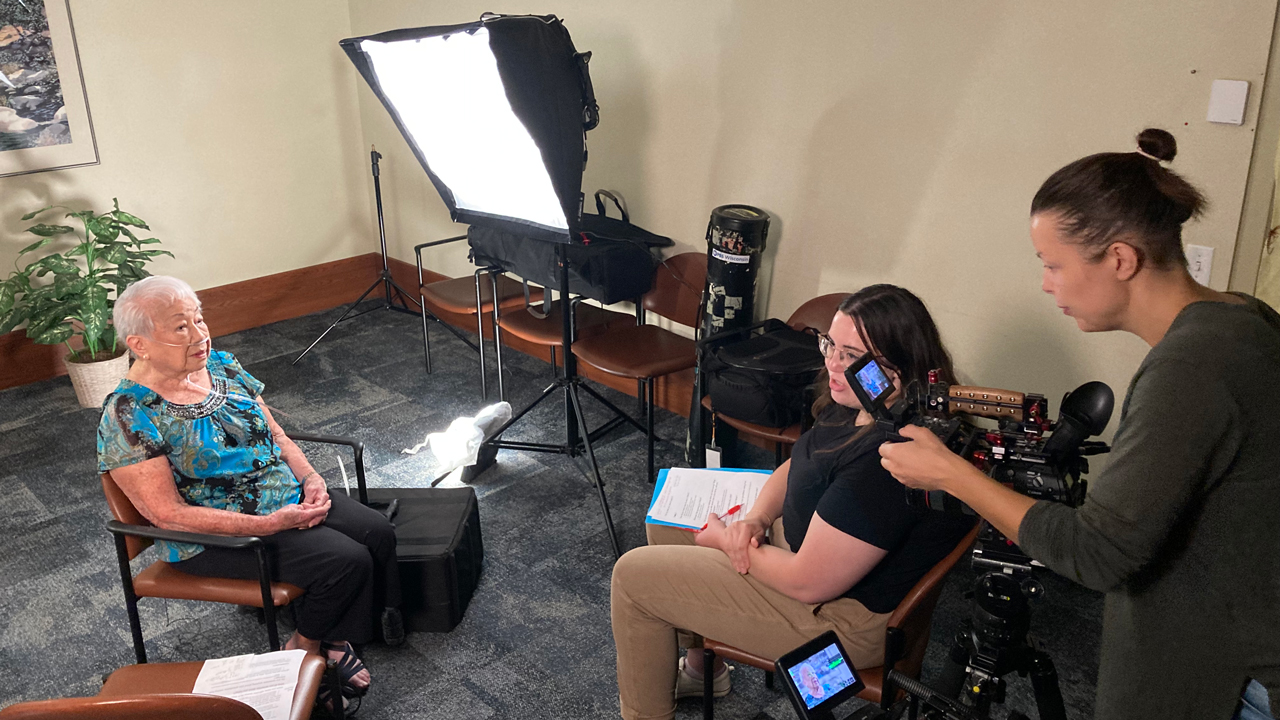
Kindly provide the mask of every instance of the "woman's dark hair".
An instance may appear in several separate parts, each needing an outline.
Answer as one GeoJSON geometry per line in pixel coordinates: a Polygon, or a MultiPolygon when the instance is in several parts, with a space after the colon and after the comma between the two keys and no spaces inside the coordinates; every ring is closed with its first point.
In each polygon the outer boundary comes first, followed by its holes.
{"type": "Polygon", "coordinates": [[[1123,242],[1137,249],[1141,261],[1157,269],[1167,269],[1187,265],[1180,238],[1182,225],[1204,211],[1208,202],[1197,189],[1176,173],[1162,166],[1159,161],[1173,161],[1177,151],[1176,141],[1170,133],[1159,129],[1145,129],[1136,137],[1140,152],[1095,154],[1076,161],[1058,170],[1043,183],[1032,202],[1031,215],[1049,212],[1059,215],[1060,229],[1078,244],[1092,252],[1090,260],[1099,260],[1113,242],[1123,242]]]}
{"type": "MultiPolygon", "coordinates": [[[[852,318],[863,343],[885,365],[897,373],[904,388],[914,381],[927,389],[929,370],[940,370],[939,379],[950,384],[957,384],[952,361],[941,340],[937,327],[924,303],[916,295],[905,289],[891,284],[878,284],[864,288],[846,298],[837,309],[852,318]]],[[[834,402],[830,394],[828,373],[824,368],[815,387],[821,393],[811,409],[816,419],[822,410],[834,402]]]]}

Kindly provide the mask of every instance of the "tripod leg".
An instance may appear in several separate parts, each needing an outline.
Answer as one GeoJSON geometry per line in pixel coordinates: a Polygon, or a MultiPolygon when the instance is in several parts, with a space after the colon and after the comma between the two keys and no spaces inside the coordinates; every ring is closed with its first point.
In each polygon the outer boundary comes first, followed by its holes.
{"type": "Polygon", "coordinates": [[[383,282],[379,280],[373,283],[357,300],[348,307],[340,317],[336,320],[323,332],[296,358],[292,361],[291,365],[295,365],[329,333],[333,329],[350,315],[355,308],[374,290],[383,282]]]}
{"type": "Polygon", "coordinates": [[[966,677],[966,670],[969,660],[969,646],[967,634],[962,632],[957,634],[941,673],[937,688],[940,693],[948,698],[954,699],[959,697],[962,688],[966,677]]]}
{"type": "Polygon", "coordinates": [[[1041,651],[1037,651],[1032,654],[1029,672],[1030,678],[1036,698],[1039,716],[1043,720],[1066,720],[1065,706],[1061,695],[1058,678],[1055,667],[1047,654],[1041,651]]]}
{"type": "Polygon", "coordinates": [[[393,287],[399,299],[401,307],[406,311],[411,312],[410,303],[417,305],[421,308],[421,304],[415,300],[389,276],[387,281],[392,289],[393,287]]]}
{"type": "Polygon", "coordinates": [[[594,483],[598,492],[599,498],[615,558],[620,558],[621,554],[616,532],[612,521],[603,483],[591,443],[590,438],[576,384],[570,383],[567,389],[572,407],[594,476],[594,483]]]}

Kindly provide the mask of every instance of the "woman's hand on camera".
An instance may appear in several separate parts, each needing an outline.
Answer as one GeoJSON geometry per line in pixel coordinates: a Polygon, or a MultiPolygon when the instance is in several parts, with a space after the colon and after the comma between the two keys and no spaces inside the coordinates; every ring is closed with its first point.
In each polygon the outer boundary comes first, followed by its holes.
{"type": "Polygon", "coordinates": [[[952,452],[928,429],[908,424],[898,432],[911,440],[907,442],[881,444],[879,451],[882,457],[881,463],[896,479],[911,488],[930,490],[945,490],[944,484],[965,472],[970,466],[961,458],[952,452]]]}
{"type": "Polygon", "coordinates": [[[727,525],[715,513],[708,515],[707,528],[696,535],[696,543],[701,546],[719,549],[728,556],[735,570],[742,574],[748,573],[750,566],[748,551],[753,547],[759,547],[765,528],[759,519],[745,518],[731,525],[727,525]]]}

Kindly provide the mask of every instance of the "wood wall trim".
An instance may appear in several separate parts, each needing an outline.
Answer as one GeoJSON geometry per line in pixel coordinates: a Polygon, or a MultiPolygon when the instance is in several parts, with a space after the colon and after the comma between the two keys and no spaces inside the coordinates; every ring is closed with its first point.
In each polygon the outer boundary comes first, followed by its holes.
{"type": "MultiPolygon", "coordinates": [[[[220,336],[337,307],[352,302],[378,277],[382,263],[377,252],[362,255],[198,291],[208,323],[220,336]]],[[[63,347],[31,344],[22,330],[0,335],[0,390],[67,374],[61,359],[63,347]]],[[[691,406],[693,373],[689,370],[658,379],[655,391],[658,406],[687,417],[691,406]]],[[[634,397],[637,390],[635,382],[604,373],[586,364],[579,364],[581,375],[634,397]]],[[[392,258],[388,263],[394,280],[408,292],[415,295],[418,285],[416,265],[392,258]]],[[[550,358],[548,349],[507,335],[503,345],[548,362],[550,358]]],[[[450,313],[439,308],[430,307],[442,320],[469,332],[476,331],[475,316],[450,313]]],[[[430,282],[449,280],[447,276],[426,269],[423,281],[430,282]]],[[[493,337],[490,323],[485,328],[485,338],[493,337]]]]}

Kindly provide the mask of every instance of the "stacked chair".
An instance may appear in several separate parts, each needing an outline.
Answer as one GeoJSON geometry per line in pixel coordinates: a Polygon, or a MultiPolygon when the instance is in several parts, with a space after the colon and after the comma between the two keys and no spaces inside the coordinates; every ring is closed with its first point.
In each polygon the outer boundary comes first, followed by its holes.
{"type": "Polygon", "coordinates": [[[666,260],[656,269],[651,290],[642,297],[637,311],[639,323],[610,325],[603,331],[580,338],[571,347],[577,359],[611,375],[637,381],[646,416],[647,456],[647,479],[654,482],[654,441],[655,379],[692,368],[696,365],[695,341],[659,326],[647,324],[645,318],[649,312],[696,330],[701,318],[701,298],[707,271],[707,258],[704,253],[691,252],[676,255],[666,260]]]}

